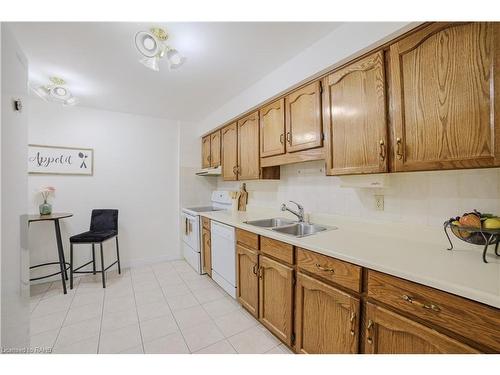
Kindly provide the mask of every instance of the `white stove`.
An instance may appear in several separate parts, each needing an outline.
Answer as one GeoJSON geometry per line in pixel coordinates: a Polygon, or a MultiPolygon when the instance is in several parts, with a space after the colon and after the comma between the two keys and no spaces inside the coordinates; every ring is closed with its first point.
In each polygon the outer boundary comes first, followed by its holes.
{"type": "Polygon", "coordinates": [[[182,229],[183,238],[182,249],[184,258],[198,273],[202,274],[201,259],[201,219],[198,213],[225,210],[230,210],[232,203],[230,192],[226,191],[213,191],[211,198],[211,204],[212,205],[182,208],[181,216],[182,218],[182,229]]]}

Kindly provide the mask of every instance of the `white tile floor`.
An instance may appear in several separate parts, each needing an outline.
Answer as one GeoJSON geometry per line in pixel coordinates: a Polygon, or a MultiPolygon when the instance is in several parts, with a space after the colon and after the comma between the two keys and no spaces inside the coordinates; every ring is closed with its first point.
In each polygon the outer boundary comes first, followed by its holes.
{"type": "Polygon", "coordinates": [[[119,276],[115,270],[107,272],[107,289],[102,288],[100,275],[80,277],[75,281],[75,288],[64,295],[59,282],[34,285],[31,289],[31,348],[52,348],[53,353],[224,353],[292,353],[286,347],[212,281],[209,277],[196,274],[184,261],[174,261],[124,271],[119,276]]]}

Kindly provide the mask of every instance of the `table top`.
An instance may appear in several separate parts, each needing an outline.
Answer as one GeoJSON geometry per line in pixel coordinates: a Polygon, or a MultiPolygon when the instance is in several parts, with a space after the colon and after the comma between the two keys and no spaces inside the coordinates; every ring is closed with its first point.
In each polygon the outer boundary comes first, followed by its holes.
{"type": "Polygon", "coordinates": [[[71,213],[53,213],[49,215],[42,215],[36,214],[32,215],[28,215],[28,222],[46,221],[51,220],[55,220],[72,217],[74,215],[71,213]]]}

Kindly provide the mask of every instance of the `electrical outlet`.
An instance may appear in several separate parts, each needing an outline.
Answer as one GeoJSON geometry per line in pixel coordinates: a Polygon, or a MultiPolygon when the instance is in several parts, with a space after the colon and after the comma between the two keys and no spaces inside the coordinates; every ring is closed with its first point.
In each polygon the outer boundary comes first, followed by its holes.
{"type": "Polygon", "coordinates": [[[382,195],[375,195],[375,210],[382,211],[384,210],[384,196],[382,195]]]}

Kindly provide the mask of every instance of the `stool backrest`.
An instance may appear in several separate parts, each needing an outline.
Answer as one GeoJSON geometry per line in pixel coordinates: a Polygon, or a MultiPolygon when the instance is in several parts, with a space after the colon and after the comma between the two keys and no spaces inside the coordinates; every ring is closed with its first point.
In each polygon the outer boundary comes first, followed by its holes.
{"type": "Polygon", "coordinates": [[[99,231],[114,230],[118,231],[118,209],[93,209],[91,217],[90,231],[99,231]]]}

